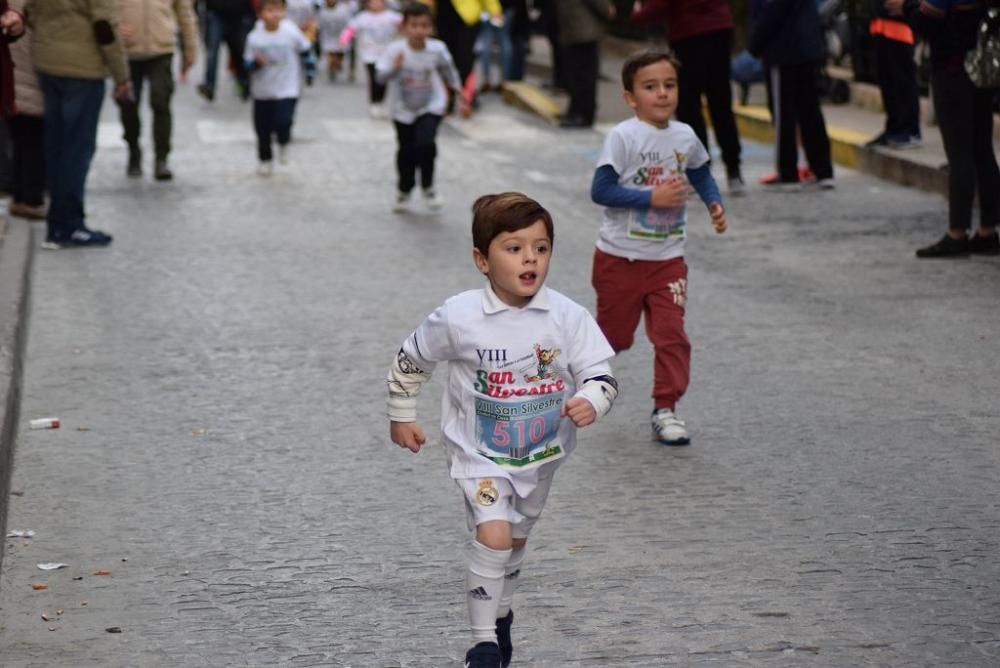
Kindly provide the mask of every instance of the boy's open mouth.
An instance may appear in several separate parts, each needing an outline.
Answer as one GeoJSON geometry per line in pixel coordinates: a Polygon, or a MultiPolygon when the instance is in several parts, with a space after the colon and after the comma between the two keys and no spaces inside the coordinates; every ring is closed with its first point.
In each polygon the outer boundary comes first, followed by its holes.
{"type": "Polygon", "coordinates": [[[537,272],[525,272],[521,274],[520,273],[519,277],[522,282],[532,283],[536,280],[537,276],[537,272]]]}

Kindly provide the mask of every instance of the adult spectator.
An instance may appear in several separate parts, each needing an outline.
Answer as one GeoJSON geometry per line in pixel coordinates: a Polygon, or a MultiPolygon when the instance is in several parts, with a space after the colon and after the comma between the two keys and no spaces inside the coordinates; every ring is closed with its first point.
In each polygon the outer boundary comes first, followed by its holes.
{"type": "Polygon", "coordinates": [[[438,36],[446,45],[450,51],[461,80],[465,84],[475,65],[475,47],[479,31],[480,16],[485,12],[497,23],[502,23],[503,12],[498,0],[438,0],[436,22],[438,36]]]}
{"type": "MultiPolygon", "coordinates": [[[[10,208],[11,215],[33,220],[44,220],[46,215],[44,204],[45,180],[43,99],[41,90],[31,57],[31,41],[30,30],[26,30],[23,38],[9,46],[15,67],[13,73],[16,106],[15,113],[8,120],[13,146],[12,167],[12,202],[10,208]]],[[[16,10],[22,10],[26,0],[11,0],[10,7],[16,10]]]]}
{"type": "Polygon", "coordinates": [[[965,256],[971,254],[1000,254],[997,226],[1000,221],[1000,175],[993,147],[993,121],[991,105],[995,90],[976,88],[964,69],[965,54],[975,45],[977,29],[986,13],[984,3],[979,0],[908,0],[886,0],[893,11],[902,11],[909,22],[929,42],[931,65],[931,88],[939,126],[949,166],[949,217],[947,233],[938,241],[915,252],[919,258],[939,258],[965,256]],[[971,237],[967,234],[972,226],[973,202],[978,191],[980,206],[979,228],[971,237]]]}
{"type": "Polygon", "coordinates": [[[482,72],[481,91],[500,90],[503,82],[523,80],[527,41],[529,34],[529,25],[526,0],[501,0],[503,15],[502,21],[485,17],[481,22],[478,47],[482,72]],[[491,84],[491,75],[494,42],[499,46],[501,78],[499,83],[491,84]]]}
{"type": "Polygon", "coordinates": [[[647,0],[631,16],[632,23],[643,24],[665,21],[666,34],[671,47],[682,64],[678,73],[679,99],[676,113],[677,119],[691,126],[703,144],[708,147],[708,136],[702,108],[702,95],[706,98],[714,131],[727,171],[728,185],[731,194],[743,194],[744,184],[741,172],[741,144],[732,107],[731,69],[734,23],[728,0],[647,0]]]}
{"type": "Polygon", "coordinates": [[[748,48],[751,54],[762,59],[768,72],[771,88],[773,121],[775,126],[778,181],[773,187],[780,190],[799,190],[800,179],[797,163],[797,132],[800,136],[809,163],[821,188],[828,189],[834,186],[830,144],[820,104],[818,83],[825,58],[825,42],[815,0],[764,0],[760,7],[748,48]]]}
{"type": "Polygon", "coordinates": [[[204,37],[206,60],[203,83],[197,87],[197,92],[209,102],[214,100],[216,88],[219,49],[222,43],[226,43],[241,99],[249,100],[249,74],[243,61],[243,54],[246,38],[254,24],[255,14],[250,0],[204,0],[204,37]]]}
{"type": "Polygon", "coordinates": [[[33,35],[33,56],[44,96],[45,156],[50,203],[47,216],[48,232],[43,247],[53,249],[68,246],[105,246],[111,243],[112,236],[86,227],[84,199],[86,180],[95,150],[99,115],[105,92],[105,79],[110,72],[114,82],[113,96],[117,101],[131,97],[132,91],[123,49],[118,35],[116,0],[27,0],[26,13],[33,35]]]}
{"type": "Polygon", "coordinates": [[[127,176],[136,177],[142,176],[139,109],[144,79],[149,81],[149,102],[153,117],[152,125],[154,145],[154,179],[162,181],[173,179],[173,175],[168,165],[168,155],[171,149],[172,119],[170,105],[174,84],[172,66],[179,28],[182,46],[181,74],[185,76],[196,60],[197,24],[192,0],[121,0],[121,32],[127,57],[135,99],[120,102],[120,114],[129,154],[127,169],[127,176]]]}
{"type": "Polygon", "coordinates": [[[554,0],[558,19],[560,47],[562,51],[570,97],[569,105],[561,120],[560,126],[566,128],[580,128],[592,126],[595,120],[597,105],[597,83],[599,75],[599,42],[605,36],[607,22],[615,16],[615,8],[605,0],[554,0]]]}
{"type": "Polygon", "coordinates": [[[8,45],[21,37],[24,31],[23,14],[8,7],[7,0],[0,0],[0,193],[10,188],[13,178],[11,171],[10,141],[7,120],[14,112],[14,99],[13,66],[8,45]]]}
{"type": "Polygon", "coordinates": [[[885,130],[867,144],[871,146],[887,146],[897,149],[917,148],[921,143],[919,96],[916,65],[914,57],[914,32],[905,21],[900,6],[891,9],[885,0],[869,0],[872,18],[869,25],[876,67],[876,75],[886,115],[885,130]]]}

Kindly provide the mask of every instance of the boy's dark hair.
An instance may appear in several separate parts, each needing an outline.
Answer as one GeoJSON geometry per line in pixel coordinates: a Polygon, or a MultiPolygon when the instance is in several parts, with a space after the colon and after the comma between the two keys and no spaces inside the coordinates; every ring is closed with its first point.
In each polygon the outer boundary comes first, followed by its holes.
{"type": "Polygon", "coordinates": [[[540,219],[545,226],[549,237],[550,243],[554,243],[554,230],[552,218],[549,212],[536,201],[519,192],[506,192],[497,194],[485,195],[477,199],[473,205],[473,220],[472,227],[473,245],[484,257],[488,257],[488,249],[493,239],[505,232],[513,232],[529,227],[540,219]]]}
{"type": "Polygon", "coordinates": [[[432,17],[432,13],[429,6],[421,2],[411,1],[406,3],[401,12],[404,23],[412,18],[423,16],[432,17]]]}
{"type": "Polygon", "coordinates": [[[621,74],[623,86],[625,90],[632,92],[635,76],[641,68],[663,61],[670,63],[676,71],[680,70],[681,64],[672,50],[662,47],[644,50],[631,55],[624,63],[621,74]]]}
{"type": "Polygon", "coordinates": [[[258,7],[258,12],[263,10],[265,6],[270,6],[275,5],[284,8],[286,7],[286,0],[260,0],[258,7]]]}

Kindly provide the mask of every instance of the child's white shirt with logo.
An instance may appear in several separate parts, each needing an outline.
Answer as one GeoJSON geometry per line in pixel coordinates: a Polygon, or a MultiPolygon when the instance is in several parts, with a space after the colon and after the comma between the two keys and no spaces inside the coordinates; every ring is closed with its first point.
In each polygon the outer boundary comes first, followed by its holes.
{"type": "Polygon", "coordinates": [[[348,26],[356,35],[358,56],[363,64],[375,64],[383,54],[386,47],[398,37],[403,15],[397,12],[387,9],[379,12],[362,11],[349,22],[348,26]]]}
{"type": "Polygon", "coordinates": [[[300,54],[310,48],[310,42],[292,20],[284,18],[276,31],[267,31],[260,20],[247,37],[244,54],[244,61],[254,61],[258,56],[266,62],[264,66],[254,71],[251,76],[251,94],[255,100],[270,100],[298,98],[301,90],[301,74],[300,54]]]}
{"type": "MultiPolygon", "coordinates": [[[[560,416],[564,405],[588,378],[611,377],[609,361],[615,354],[588,310],[561,294],[543,286],[525,308],[510,308],[488,287],[455,295],[430,315],[404,342],[395,366],[406,374],[421,374],[426,379],[439,362],[449,362],[447,388],[443,396],[441,427],[451,475],[455,479],[501,477],[510,480],[518,495],[526,495],[537,485],[540,469],[555,466],[576,447],[576,427],[569,418],[560,416]]],[[[389,419],[406,422],[416,418],[409,410],[395,408],[390,397],[389,419]]],[[[399,395],[390,377],[390,396],[399,395]]]]}
{"type": "Polygon", "coordinates": [[[423,50],[414,50],[405,39],[398,40],[389,45],[376,65],[380,80],[387,80],[388,111],[392,120],[411,125],[417,117],[427,113],[443,115],[447,105],[447,92],[444,81],[456,89],[462,86],[451,55],[446,45],[438,39],[427,38],[423,50]],[[397,71],[394,62],[399,54],[403,55],[403,66],[397,71]]]}
{"type": "MultiPolygon", "coordinates": [[[[708,152],[690,126],[675,120],[670,121],[668,127],[660,129],[635,117],[616,125],[606,138],[597,166],[610,165],[619,176],[619,186],[648,191],[672,178],[687,180],[685,170],[700,168],[709,161],[708,152]]],[[[646,208],[640,209],[605,207],[596,247],[606,253],[635,260],[665,260],[682,256],[686,239],[686,206],[675,208],[646,208]]]]}

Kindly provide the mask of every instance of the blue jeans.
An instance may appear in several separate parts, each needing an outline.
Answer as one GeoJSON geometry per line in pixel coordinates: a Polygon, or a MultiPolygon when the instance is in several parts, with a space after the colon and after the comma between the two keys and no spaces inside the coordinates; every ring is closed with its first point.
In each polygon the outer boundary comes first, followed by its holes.
{"type": "Polygon", "coordinates": [[[47,177],[50,200],[48,215],[48,239],[52,241],[66,240],[73,231],[85,228],[84,196],[86,180],[96,147],[98,120],[105,93],[105,80],[78,79],[38,73],[44,97],[45,141],[45,159],[48,166],[47,177]]]}
{"type": "Polygon", "coordinates": [[[243,90],[247,90],[248,75],[243,63],[244,49],[246,38],[253,26],[253,16],[243,16],[235,17],[221,16],[210,10],[206,10],[204,35],[206,59],[204,85],[214,93],[216,86],[218,63],[218,55],[221,44],[225,41],[236,69],[236,78],[243,90]]]}
{"type": "Polygon", "coordinates": [[[490,85],[490,77],[493,43],[499,44],[502,81],[515,81],[523,79],[526,46],[523,35],[514,35],[512,31],[515,15],[515,10],[507,8],[504,12],[504,26],[499,28],[489,21],[482,21],[480,30],[479,44],[483,85],[490,85]]]}

